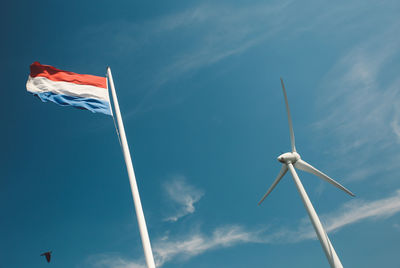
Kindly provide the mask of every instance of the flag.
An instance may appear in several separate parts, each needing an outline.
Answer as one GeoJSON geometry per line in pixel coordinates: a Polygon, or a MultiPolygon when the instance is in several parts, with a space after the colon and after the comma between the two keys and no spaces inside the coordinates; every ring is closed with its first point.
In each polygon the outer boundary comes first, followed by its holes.
{"type": "Polygon", "coordinates": [[[79,74],[67,71],[60,70],[50,65],[43,65],[38,62],[33,62],[30,67],[30,74],[26,85],[27,91],[39,97],[44,102],[50,101],[63,106],[71,106],[82,109],[86,109],[96,113],[101,113],[109,115],[112,115],[109,96],[107,86],[107,81],[105,77],[83,74],[79,74]]]}

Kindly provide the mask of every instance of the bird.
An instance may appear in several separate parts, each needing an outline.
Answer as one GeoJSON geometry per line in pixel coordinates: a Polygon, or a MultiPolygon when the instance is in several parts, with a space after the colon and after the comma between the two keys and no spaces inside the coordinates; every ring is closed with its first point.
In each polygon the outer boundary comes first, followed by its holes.
{"type": "Polygon", "coordinates": [[[51,258],[52,251],[47,251],[49,252],[45,252],[40,255],[41,256],[45,256],[48,263],[50,262],[51,258]]]}

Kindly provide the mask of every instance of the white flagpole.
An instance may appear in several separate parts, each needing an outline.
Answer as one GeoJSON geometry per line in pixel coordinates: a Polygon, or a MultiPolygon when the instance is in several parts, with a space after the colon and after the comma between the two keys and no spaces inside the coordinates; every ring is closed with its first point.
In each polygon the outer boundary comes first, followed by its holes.
{"type": "Polygon", "coordinates": [[[155,268],[155,264],[148,233],[141,203],[138,189],[133,167],[130,153],[126,137],[123,123],[120,111],[116,93],[113,81],[110,66],[107,69],[107,74],[109,81],[111,89],[115,112],[115,114],[117,121],[124,157],[128,173],[131,188],[137,219],[140,233],[145,256],[146,262],[148,268],[155,268]]]}

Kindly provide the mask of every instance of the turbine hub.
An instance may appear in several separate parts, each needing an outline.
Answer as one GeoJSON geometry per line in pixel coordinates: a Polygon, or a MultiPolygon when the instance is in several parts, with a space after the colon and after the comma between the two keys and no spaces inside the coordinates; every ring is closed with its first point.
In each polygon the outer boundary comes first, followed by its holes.
{"type": "Polygon", "coordinates": [[[282,154],[279,156],[278,156],[277,160],[282,163],[286,163],[286,164],[290,162],[290,163],[294,164],[295,162],[301,158],[299,154],[296,152],[288,152],[283,154],[282,154]]]}

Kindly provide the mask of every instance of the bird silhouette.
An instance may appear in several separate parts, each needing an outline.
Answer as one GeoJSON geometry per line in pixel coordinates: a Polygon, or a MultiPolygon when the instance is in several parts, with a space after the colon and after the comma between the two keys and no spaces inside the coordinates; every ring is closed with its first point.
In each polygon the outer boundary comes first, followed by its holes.
{"type": "Polygon", "coordinates": [[[51,256],[52,251],[47,251],[49,252],[45,252],[40,255],[41,256],[45,256],[48,263],[50,262],[51,256]]]}

